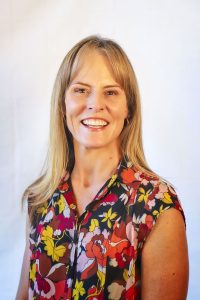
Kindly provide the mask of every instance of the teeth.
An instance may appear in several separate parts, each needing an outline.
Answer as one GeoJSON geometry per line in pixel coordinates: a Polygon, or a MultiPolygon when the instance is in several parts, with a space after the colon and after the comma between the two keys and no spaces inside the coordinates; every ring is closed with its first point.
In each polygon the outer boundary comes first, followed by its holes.
{"type": "Polygon", "coordinates": [[[81,121],[83,122],[83,124],[91,126],[104,126],[108,124],[108,123],[102,120],[94,119],[89,119],[81,121]]]}

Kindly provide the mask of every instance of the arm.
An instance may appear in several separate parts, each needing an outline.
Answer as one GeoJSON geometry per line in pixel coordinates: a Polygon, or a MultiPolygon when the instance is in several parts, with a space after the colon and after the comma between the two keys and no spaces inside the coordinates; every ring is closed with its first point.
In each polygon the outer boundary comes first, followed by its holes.
{"type": "Polygon", "coordinates": [[[17,294],[15,300],[27,300],[28,298],[28,287],[29,269],[30,264],[29,251],[29,229],[30,227],[29,222],[29,218],[27,215],[26,230],[26,244],[23,259],[22,267],[21,272],[20,279],[18,287],[17,294]]]}
{"type": "Polygon", "coordinates": [[[182,216],[178,210],[171,208],[160,215],[146,242],[142,252],[142,300],[185,300],[187,295],[188,281],[188,254],[185,227],[182,216]]]}

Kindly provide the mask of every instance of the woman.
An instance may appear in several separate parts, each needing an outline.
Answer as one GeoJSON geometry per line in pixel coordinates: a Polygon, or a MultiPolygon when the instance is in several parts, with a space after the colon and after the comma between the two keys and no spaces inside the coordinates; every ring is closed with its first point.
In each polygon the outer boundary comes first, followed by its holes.
{"type": "Polygon", "coordinates": [[[65,57],[57,75],[52,98],[50,136],[50,143],[47,166],[43,176],[31,185],[24,194],[28,197],[29,211],[27,230],[27,245],[25,251],[20,282],[16,299],[138,299],[147,300],[156,299],[179,300],[186,299],[188,278],[188,255],[183,211],[173,187],[157,176],[148,166],[145,159],[142,145],[140,99],[135,74],[126,55],[119,45],[113,41],[96,36],[91,36],[77,43],[65,57]]]}

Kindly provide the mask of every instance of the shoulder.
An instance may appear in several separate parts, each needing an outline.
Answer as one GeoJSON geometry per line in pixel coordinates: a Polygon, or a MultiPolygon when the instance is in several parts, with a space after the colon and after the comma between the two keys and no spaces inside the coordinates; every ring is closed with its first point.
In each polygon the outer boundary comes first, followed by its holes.
{"type": "Polygon", "coordinates": [[[134,166],[129,163],[126,168],[123,169],[121,173],[121,178],[123,183],[133,188],[132,190],[135,195],[135,202],[141,205],[143,205],[146,212],[150,213],[156,218],[165,210],[171,207],[173,207],[178,210],[180,210],[183,214],[183,211],[179,197],[173,185],[155,174],[156,175],[147,173],[149,172],[141,171],[140,167],[134,166]]]}
{"type": "Polygon", "coordinates": [[[185,221],[185,217],[181,203],[176,191],[172,184],[168,182],[156,175],[143,171],[138,167],[131,164],[132,163],[127,163],[121,171],[120,175],[121,177],[122,184],[124,184],[131,193],[129,205],[131,206],[130,212],[131,211],[133,221],[139,232],[139,239],[141,243],[142,248],[143,244],[159,218],[164,212],[172,208],[181,215],[183,220],[185,221]]]}

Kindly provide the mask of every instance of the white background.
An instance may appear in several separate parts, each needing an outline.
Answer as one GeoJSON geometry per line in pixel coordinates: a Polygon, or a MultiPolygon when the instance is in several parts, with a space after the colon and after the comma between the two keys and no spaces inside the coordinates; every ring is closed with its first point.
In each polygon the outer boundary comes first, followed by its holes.
{"type": "Polygon", "coordinates": [[[174,184],[182,202],[186,216],[190,261],[190,280],[188,300],[200,299],[199,277],[200,257],[199,218],[200,212],[199,196],[200,144],[199,140],[200,126],[199,82],[200,74],[200,25],[199,21],[200,5],[199,0],[134,0],[76,0],[12,0],[8,1],[0,0],[0,7],[0,153],[0,185],[1,199],[0,240],[0,299],[9,300],[14,299],[20,274],[25,238],[24,222],[26,214],[21,212],[20,199],[25,187],[39,175],[46,152],[48,137],[50,99],[53,83],[60,63],[67,51],[78,41],[85,36],[97,33],[114,39],[124,48],[133,64],[138,78],[142,98],[143,114],[143,131],[145,151],[150,166],[162,176],[174,184]]]}

